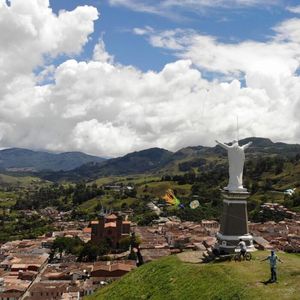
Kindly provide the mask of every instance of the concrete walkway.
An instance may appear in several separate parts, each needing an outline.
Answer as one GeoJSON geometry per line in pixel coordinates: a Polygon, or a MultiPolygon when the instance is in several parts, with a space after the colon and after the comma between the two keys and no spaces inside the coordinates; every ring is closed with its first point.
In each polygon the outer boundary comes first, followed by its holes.
{"type": "Polygon", "coordinates": [[[184,251],[184,252],[177,254],[177,256],[181,261],[191,263],[202,263],[203,253],[203,251],[184,251]]]}

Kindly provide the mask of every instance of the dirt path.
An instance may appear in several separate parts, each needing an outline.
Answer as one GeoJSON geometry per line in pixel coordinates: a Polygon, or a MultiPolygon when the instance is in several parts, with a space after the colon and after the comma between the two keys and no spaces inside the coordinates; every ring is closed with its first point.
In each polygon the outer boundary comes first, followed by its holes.
{"type": "Polygon", "coordinates": [[[177,254],[177,256],[180,260],[184,262],[195,263],[201,263],[202,261],[203,255],[203,251],[187,251],[185,252],[184,252],[177,254]]]}

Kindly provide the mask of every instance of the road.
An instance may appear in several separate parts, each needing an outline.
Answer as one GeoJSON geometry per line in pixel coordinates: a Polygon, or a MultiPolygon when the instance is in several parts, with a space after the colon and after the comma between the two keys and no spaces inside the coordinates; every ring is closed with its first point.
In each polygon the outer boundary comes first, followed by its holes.
{"type": "Polygon", "coordinates": [[[20,300],[31,299],[29,298],[30,296],[30,288],[32,285],[41,281],[41,277],[44,271],[47,267],[48,266],[48,262],[46,262],[44,266],[41,268],[39,272],[35,278],[31,283],[25,292],[19,299],[20,300]]]}

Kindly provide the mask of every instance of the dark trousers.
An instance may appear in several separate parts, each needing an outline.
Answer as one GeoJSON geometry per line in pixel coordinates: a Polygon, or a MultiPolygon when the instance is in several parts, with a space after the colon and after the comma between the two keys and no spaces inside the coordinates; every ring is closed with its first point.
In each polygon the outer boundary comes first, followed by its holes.
{"type": "Polygon", "coordinates": [[[277,278],[276,267],[271,267],[271,281],[277,281],[277,278]]]}

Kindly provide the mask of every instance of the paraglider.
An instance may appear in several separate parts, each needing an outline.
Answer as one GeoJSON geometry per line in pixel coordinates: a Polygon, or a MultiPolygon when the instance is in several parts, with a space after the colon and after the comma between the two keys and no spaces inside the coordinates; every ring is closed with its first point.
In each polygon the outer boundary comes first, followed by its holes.
{"type": "Polygon", "coordinates": [[[200,205],[199,201],[197,200],[193,200],[195,201],[190,202],[190,207],[191,209],[195,209],[199,207],[200,205]]]}
{"type": "MultiPolygon", "coordinates": [[[[172,189],[168,189],[165,194],[162,198],[168,205],[173,206],[178,208],[178,207],[183,209],[185,208],[184,204],[182,204],[180,200],[176,197],[173,190],[172,189]]],[[[200,205],[199,201],[197,200],[192,200],[194,201],[190,202],[189,206],[191,209],[195,209],[199,207],[200,205]]]]}
{"type": "Polygon", "coordinates": [[[181,204],[180,201],[175,195],[173,190],[172,189],[168,189],[166,192],[166,194],[161,198],[168,204],[176,207],[180,206],[181,208],[181,204]]]}

